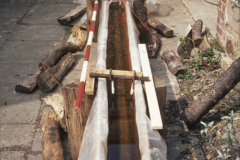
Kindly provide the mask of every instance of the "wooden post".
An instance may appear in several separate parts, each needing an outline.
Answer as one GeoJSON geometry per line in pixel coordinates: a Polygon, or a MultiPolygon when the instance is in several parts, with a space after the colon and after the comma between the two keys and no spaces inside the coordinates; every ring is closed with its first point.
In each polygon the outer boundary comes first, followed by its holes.
{"type": "Polygon", "coordinates": [[[157,77],[153,77],[154,81],[155,88],[157,96],[157,98],[159,106],[161,116],[163,125],[163,129],[159,130],[160,133],[162,137],[164,137],[164,133],[165,121],[165,109],[166,101],[167,91],[167,87],[165,83],[163,78],[157,77]]]}
{"type": "Polygon", "coordinates": [[[60,124],[59,126],[58,116],[53,112],[49,112],[43,116],[42,125],[41,129],[43,136],[43,156],[44,160],[64,160],[63,151],[60,139],[59,128],[60,124]]]}
{"type": "MultiPolygon", "coordinates": [[[[147,18],[147,8],[144,6],[142,1],[140,0],[138,0],[133,2],[133,7],[134,11],[138,17],[139,17],[144,24],[144,25],[148,27],[147,18]]],[[[134,16],[134,17],[136,24],[137,27],[140,33],[139,37],[140,43],[147,43],[149,38],[149,31],[143,26],[139,20],[139,19],[134,16]]]]}
{"type": "Polygon", "coordinates": [[[67,127],[69,143],[70,157],[71,155],[72,160],[77,160],[78,158],[79,153],[85,128],[89,114],[91,109],[94,96],[90,95],[83,94],[83,99],[81,109],[82,110],[78,113],[75,112],[74,109],[75,104],[79,85],[79,79],[76,80],[63,86],[62,87],[62,93],[64,100],[65,114],[67,127]]]}

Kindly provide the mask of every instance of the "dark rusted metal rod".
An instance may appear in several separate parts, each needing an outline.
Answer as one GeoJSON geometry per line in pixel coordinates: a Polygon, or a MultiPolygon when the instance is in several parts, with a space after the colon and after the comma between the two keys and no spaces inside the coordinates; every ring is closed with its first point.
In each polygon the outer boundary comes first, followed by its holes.
{"type": "MultiPolygon", "coordinates": [[[[133,76],[119,75],[111,75],[111,78],[116,79],[120,79],[133,80],[133,76]]],[[[104,74],[94,73],[90,73],[90,77],[103,78],[109,78],[109,74],[104,74]]],[[[135,80],[147,81],[151,81],[149,79],[149,77],[145,77],[135,76],[135,80]]]]}

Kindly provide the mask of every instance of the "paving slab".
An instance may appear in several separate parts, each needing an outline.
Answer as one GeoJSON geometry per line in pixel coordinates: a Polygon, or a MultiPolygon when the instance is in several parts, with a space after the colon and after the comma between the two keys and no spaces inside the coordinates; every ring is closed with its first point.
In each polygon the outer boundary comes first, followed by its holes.
{"type": "Polygon", "coordinates": [[[1,125],[1,135],[0,144],[0,148],[9,147],[11,147],[15,145],[23,147],[28,147],[28,146],[30,143],[31,142],[34,130],[34,125],[24,124],[20,124],[16,125],[1,125]]]}
{"type": "Polygon", "coordinates": [[[0,83],[1,84],[15,84],[22,80],[24,80],[28,75],[33,73],[37,68],[38,67],[38,63],[32,64],[27,64],[15,63],[11,63],[3,62],[5,63],[0,63],[1,70],[0,71],[1,76],[0,83]]]}
{"type": "Polygon", "coordinates": [[[41,134],[40,132],[37,132],[34,139],[32,149],[32,151],[36,152],[41,151],[43,151],[43,144],[41,134]]]}
{"type": "Polygon", "coordinates": [[[37,154],[39,155],[28,155],[28,160],[43,160],[43,155],[41,154],[37,154]]]}
{"type": "Polygon", "coordinates": [[[16,27],[17,26],[16,21],[15,19],[11,20],[12,19],[0,19],[0,25],[1,23],[0,28],[0,39],[8,39],[12,34],[16,27]]]}
{"type": "Polygon", "coordinates": [[[207,27],[210,29],[211,33],[215,38],[216,34],[216,30],[218,11],[218,1],[214,0],[209,0],[207,1],[211,3],[208,3],[203,0],[182,0],[183,2],[191,13],[192,14],[195,21],[199,19],[202,19],[203,23],[203,30],[207,27]],[[212,3],[214,4],[209,4],[212,3]],[[215,4],[217,5],[212,5],[215,4]]]}
{"type": "Polygon", "coordinates": [[[66,14],[77,6],[79,5],[75,4],[46,4],[38,3],[33,5],[23,20],[23,23],[32,24],[45,24],[60,25],[57,20],[57,18],[62,16],[66,14]]]}
{"type": "Polygon", "coordinates": [[[0,11],[0,18],[13,18],[11,17],[18,18],[22,18],[23,16],[28,10],[32,3],[31,0],[29,3],[29,0],[1,0],[0,7],[1,8],[0,11]]]}
{"type": "Polygon", "coordinates": [[[1,50],[4,43],[5,43],[6,39],[0,39],[0,48],[1,50]]]}
{"type": "Polygon", "coordinates": [[[37,118],[39,109],[40,109],[41,103],[38,99],[32,100],[31,98],[31,100],[23,102],[21,102],[17,104],[8,105],[0,107],[0,120],[1,124],[6,123],[35,123],[37,118]]]}
{"type": "Polygon", "coordinates": [[[64,27],[59,25],[18,25],[13,33],[13,35],[10,39],[10,40],[15,41],[29,40],[34,41],[52,41],[61,42],[63,39],[65,34],[64,27]]]}
{"type": "Polygon", "coordinates": [[[3,160],[25,160],[24,156],[24,152],[22,151],[4,151],[0,153],[0,157],[2,157],[0,159],[3,160]]]}
{"type": "Polygon", "coordinates": [[[22,103],[35,100],[39,100],[39,96],[40,98],[41,96],[42,91],[41,90],[37,88],[31,93],[24,93],[16,92],[15,89],[15,85],[17,84],[0,84],[0,89],[2,93],[4,93],[5,94],[0,94],[0,107],[8,105],[10,105],[22,103]]]}
{"type": "MultiPolygon", "coordinates": [[[[36,66],[37,69],[37,67],[42,58],[44,58],[47,54],[53,47],[56,42],[57,41],[42,41],[38,42],[34,41],[6,41],[4,45],[0,51],[0,59],[2,64],[7,63],[27,64],[31,64],[36,66]]],[[[25,67],[21,68],[23,71],[27,67],[23,66],[25,67]]]]}
{"type": "MultiPolygon", "coordinates": [[[[55,112],[54,111],[51,106],[48,106],[43,108],[42,117],[40,123],[42,125],[43,116],[48,112],[51,111],[55,112]]],[[[60,93],[61,93],[61,92],[60,91],[60,93]]],[[[43,103],[43,105],[44,105],[44,104],[43,103]]]]}

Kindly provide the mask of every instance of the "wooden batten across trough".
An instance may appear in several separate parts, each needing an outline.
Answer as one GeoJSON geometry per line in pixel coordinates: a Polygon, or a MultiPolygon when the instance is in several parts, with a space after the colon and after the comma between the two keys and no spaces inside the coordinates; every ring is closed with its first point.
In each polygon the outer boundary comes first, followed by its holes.
{"type": "Polygon", "coordinates": [[[150,81],[147,82],[147,81],[144,82],[146,90],[146,94],[148,105],[150,117],[153,129],[163,129],[163,125],[161,116],[159,108],[158,100],[156,94],[156,92],[153,79],[149,61],[146,46],[145,44],[140,44],[138,45],[141,62],[143,74],[143,76],[148,76],[150,80],[150,81]]]}
{"type": "MultiPolygon", "coordinates": [[[[130,71],[116,70],[112,70],[111,73],[111,75],[120,75],[129,76],[133,76],[134,75],[134,71],[130,71]]],[[[109,74],[110,72],[110,70],[103,70],[98,69],[95,73],[102,74],[109,74]]],[[[143,73],[141,72],[136,72],[136,76],[142,77],[143,75],[143,73]]]]}

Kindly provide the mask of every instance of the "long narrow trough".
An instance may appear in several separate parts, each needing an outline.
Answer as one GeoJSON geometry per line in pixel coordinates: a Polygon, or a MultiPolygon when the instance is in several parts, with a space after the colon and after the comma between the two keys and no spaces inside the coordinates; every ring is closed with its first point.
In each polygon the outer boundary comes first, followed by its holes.
{"type": "MultiPolygon", "coordinates": [[[[86,126],[80,151],[78,160],[134,160],[166,160],[166,146],[164,141],[158,132],[159,131],[153,130],[151,122],[146,114],[146,106],[141,81],[135,80],[125,80],[115,79],[113,85],[109,79],[102,78],[98,78],[98,88],[86,126]],[[132,83],[135,87],[133,97],[130,93],[132,83]]],[[[142,71],[138,47],[138,34],[129,6],[128,2],[122,3],[116,2],[112,2],[109,9],[109,1],[102,1],[102,4],[100,14],[100,22],[98,34],[98,41],[96,69],[103,69],[124,70],[140,72],[142,71]]]]}
{"type": "MultiPolygon", "coordinates": [[[[111,83],[109,79],[107,82],[108,90],[109,124],[108,147],[108,160],[140,160],[140,152],[138,148],[138,137],[136,125],[135,120],[135,108],[134,101],[131,96],[130,92],[132,80],[126,80],[118,79],[114,81],[115,94],[111,96],[111,83]]],[[[120,4],[117,2],[113,2],[110,7],[110,13],[108,25],[108,32],[107,55],[107,69],[111,68],[115,70],[132,70],[131,63],[127,30],[126,14],[125,13],[124,3],[120,4]]]]}

